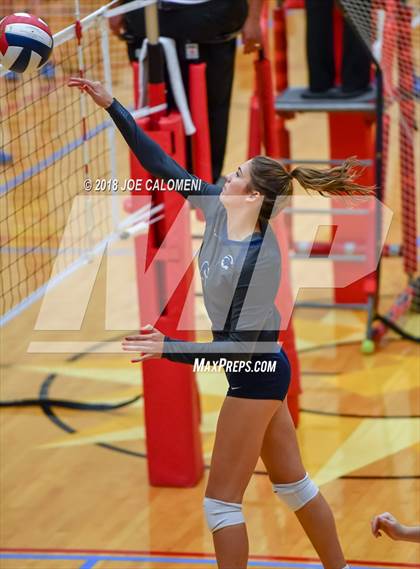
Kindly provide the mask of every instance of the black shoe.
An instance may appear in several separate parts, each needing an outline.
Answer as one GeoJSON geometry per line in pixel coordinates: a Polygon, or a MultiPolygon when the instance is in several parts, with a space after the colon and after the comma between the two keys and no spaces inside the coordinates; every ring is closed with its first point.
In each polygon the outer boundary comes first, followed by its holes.
{"type": "Polygon", "coordinates": [[[373,96],[373,89],[371,85],[367,85],[369,86],[363,88],[352,90],[345,90],[341,87],[335,90],[335,92],[332,96],[332,98],[339,99],[350,99],[357,98],[362,96],[371,95],[373,96]]]}
{"type": "Polygon", "coordinates": [[[337,88],[333,87],[323,91],[312,91],[311,89],[307,89],[305,90],[301,93],[301,97],[305,99],[311,99],[315,100],[324,99],[328,99],[335,98],[335,94],[337,90],[337,88]]]}

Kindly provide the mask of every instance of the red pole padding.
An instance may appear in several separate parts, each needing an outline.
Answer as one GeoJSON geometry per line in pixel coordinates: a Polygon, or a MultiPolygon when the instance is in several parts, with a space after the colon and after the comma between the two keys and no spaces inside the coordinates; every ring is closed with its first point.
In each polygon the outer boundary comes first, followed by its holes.
{"type": "Polygon", "coordinates": [[[266,154],[272,157],[279,157],[279,149],[278,140],[276,134],[276,116],[274,106],[273,86],[272,81],[270,61],[265,56],[262,49],[260,50],[258,59],[254,62],[256,75],[257,90],[262,118],[264,138],[263,137],[266,154]]]}
{"type": "MultiPolygon", "coordinates": [[[[189,98],[190,110],[193,122],[196,128],[196,133],[192,136],[191,143],[192,161],[193,171],[196,176],[208,182],[212,183],[212,164],[209,123],[206,78],[206,63],[200,63],[198,64],[190,64],[189,69],[189,98]]],[[[206,221],[201,210],[196,210],[196,215],[199,220],[206,221]]]]}
{"type": "MultiPolygon", "coordinates": [[[[280,311],[282,322],[282,329],[279,336],[291,364],[291,382],[288,397],[288,404],[295,426],[299,423],[299,393],[301,393],[299,360],[296,351],[292,320],[293,301],[291,290],[289,259],[289,244],[287,230],[283,214],[274,219],[275,230],[281,253],[282,264],[281,271],[282,279],[276,299],[276,305],[280,311]]],[[[256,74],[256,83],[263,128],[263,138],[266,154],[275,158],[279,158],[279,142],[276,122],[270,61],[265,56],[263,50],[259,50],[259,59],[254,62],[256,74]]]]}
{"type": "Polygon", "coordinates": [[[281,319],[281,328],[279,336],[279,340],[282,344],[291,365],[291,381],[287,398],[289,407],[295,426],[298,427],[299,417],[299,395],[301,391],[300,372],[299,358],[296,349],[294,332],[292,319],[294,300],[292,293],[292,284],[290,279],[289,242],[289,238],[285,221],[285,214],[282,213],[273,219],[273,228],[275,232],[281,255],[281,281],[277,293],[275,301],[276,306],[279,311],[281,319]]]}
{"type": "Polygon", "coordinates": [[[196,128],[196,133],[192,135],[192,158],[194,175],[208,182],[212,183],[212,164],[210,140],[206,78],[206,63],[200,63],[198,64],[190,64],[189,69],[189,96],[190,108],[193,122],[196,128]]]}
{"type": "Polygon", "coordinates": [[[275,84],[277,92],[282,92],[288,87],[288,74],[287,51],[286,17],[285,8],[281,7],[276,7],[273,11],[273,15],[275,60],[275,84]]]}
{"type": "Polygon", "coordinates": [[[304,0],[286,0],[284,4],[285,9],[302,9],[305,7],[304,4],[304,0]]]}
{"type": "Polygon", "coordinates": [[[138,109],[139,107],[140,94],[139,91],[139,66],[138,62],[134,61],[136,62],[132,62],[133,80],[134,105],[135,109],[138,109]]]}
{"type": "Polygon", "coordinates": [[[286,353],[290,363],[291,369],[291,381],[287,398],[288,405],[295,427],[298,427],[299,423],[299,394],[301,393],[300,372],[300,365],[298,356],[295,345],[295,336],[292,321],[290,321],[290,325],[284,330],[281,329],[279,339],[286,353]]]}
{"type": "MultiPolygon", "coordinates": [[[[148,103],[150,107],[157,106],[166,103],[166,90],[165,83],[148,83],[148,103]]],[[[156,113],[150,114],[149,123],[152,128],[159,130],[159,119],[165,115],[166,111],[163,110],[156,113]]]]}
{"type": "MultiPolygon", "coordinates": [[[[275,63],[274,67],[275,73],[275,84],[276,92],[280,93],[288,88],[288,74],[287,51],[286,11],[284,7],[280,6],[273,9],[275,63]]],[[[279,156],[283,158],[290,158],[290,142],[289,133],[286,127],[286,117],[276,114],[276,129],[278,140],[279,156]]]]}
{"type": "MultiPolygon", "coordinates": [[[[194,301],[191,284],[193,278],[191,242],[189,224],[189,212],[182,197],[171,191],[147,191],[145,182],[151,178],[130,152],[131,178],[143,180],[142,189],[136,194],[151,196],[153,204],[163,203],[165,218],[150,227],[148,235],[138,236],[135,243],[139,302],[142,327],[150,323],[167,335],[183,340],[194,341],[194,301]],[[178,323],[181,317],[188,330],[178,330],[178,323]],[[145,267],[152,271],[150,278],[144,275],[145,267]],[[165,256],[159,262],[153,260],[163,252],[165,256]],[[179,214],[182,222],[177,222],[179,214]]],[[[191,366],[178,364],[164,359],[143,362],[143,383],[149,482],[155,486],[190,487],[196,485],[202,477],[204,468],[199,427],[200,415],[198,392],[194,374],[191,366]]],[[[139,124],[162,148],[180,164],[185,165],[185,137],[181,116],[177,113],[172,113],[152,123],[149,119],[140,120],[139,124]]]]}
{"type": "MultiPolygon", "coordinates": [[[[371,278],[371,272],[372,260],[375,254],[375,226],[377,222],[374,205],[370,201],[366,203],[361,202],[353,205],[352,210],[368,209],[368,214],[356,217],[339,213],[332,216],[331,225],[337,233],[333,240],[332,255],[340,251],[347,243],[352,242],[356,249],[364,249],[367,257],[363,263],[355,263],[351,261],[333,261],[334,280],[335,286],[334,293],[336,302],[345,304],[354,303],[366,304],[368,298],[365,285],[367,279],[371,278]],[[366,271],[364,277],[356,276],[363,274],[365,266],[366,271]],[[344,287],[343,282],[353,282],[344,287]]],[[[374,139],[375,125],[375,116],[369,113],[353,112],[329,112],[328,117],[329,122],[330,154],[331,159],[342,160],[347,157],[356,156],[361,160],[370,160],[374,165],[375,149],[374,139]]],[[[367,166],[358,179],[358,183],[368,186],[374,185],[374,166],[367,166]]],[[[333,197],[332,202],[332,209],[338,209],[343,208],[343,198],[333,197]]]]}
{"type": "Polygon", "coordinates": [[[250,100],[249,115],[248,147],[247,155],[249,159],[261,153],[261,137],[260,126],[261,120],[259,103],[258,98],[255,91],[250,100]]]}
{"type": "MultiPolygon", "coordinates": [[[[288,88],[288,73],[287,50],[287,33],[286,10],[284,6],[277,6],[273,11],[274,60],[275,82],[276,91],[279,95],[288,88]]],[[[294,114],[286,115],[283,113],[276,113],[276,122],[275,127],[278,139],[279,157],[286,159],[290,159],[290,138],[286,123],[287,118],[292,118],[294,114]]],[[[289,234],[292,234],[292,217],[290,216],[286,223],[289,234]]]]}

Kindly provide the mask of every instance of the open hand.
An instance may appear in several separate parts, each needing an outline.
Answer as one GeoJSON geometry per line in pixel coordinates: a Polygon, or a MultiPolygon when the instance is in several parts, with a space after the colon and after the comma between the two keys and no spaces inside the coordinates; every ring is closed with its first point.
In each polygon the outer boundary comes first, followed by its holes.
{"type": "Polygon", "coordinates": [[[129,352],[141,353],[142,355],[135,359],[131,360],[132,363],[136,363],[154,358],[161,358],[164,345],[164,334],[149,324],[148,326],[142,327],[140,332],[145,331],[145,333],[139,333],[141,334],[126,337],[122,343],[123,350],[129,352]]]}
{"type": "Polygon", "coordinates": [[[69,87],[76,87],[90,95],[96,104],[104,108],[108,108],[112,104],[113,100],[112,96],[104,87],[99,81],[92,81],[84,78],[76,77],[70,77],[68,84],[69,87]]]}

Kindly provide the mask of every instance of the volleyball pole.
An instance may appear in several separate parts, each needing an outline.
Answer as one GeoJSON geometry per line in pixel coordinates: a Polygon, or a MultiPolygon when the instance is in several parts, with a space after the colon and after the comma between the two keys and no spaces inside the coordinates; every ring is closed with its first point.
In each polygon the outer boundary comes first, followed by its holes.
{"type": "MultiPolygon", "coordinates": [[[[166,335],[182,340],[194,341],[194,300],[192,283],[193,275],[189,210],[181,196],[169,191],[146,192],[146,180],[154,177],[143,168],[131,153],[131,178],[143,180],[142,189],[131,194],[132,204],[136,203],[136,195],[146,195],[151,198],[153,207],[162,206],[165,214],[163,218],[151,226],[147,235],[139,235],[135,241],[138,291],[141,327],[150,323],[166,335]],[[188,329],[177,330],[181,315],[184,322],[188,322],[188,329]],[[181,268],[187,266],[187,270],[178,283],[177,278],[181,268]],[[146,268],[153,271],[152,278],[144,278],[146,268]],[[156,256],[162,260],[155,261],[156,256]]],[[[142,370],[149,482],[153,486],[184,487],[195,486],[202,478],[204,467],[199,426],[200,420],[200,405],[198,391],[192,367],[178,364],[163,358],[143,361],[142,370]]],[[[141,128],[175,160],[186,167],[185,132],[180,112],[163,110],[144,118],[136,119],[141,128]]],[[[158,12],[156,3],[145,7],[148,65],[148,104],[151,109],[164,105],[165,101],[164,62],[164,51],[159,39],[158,12]]]]}

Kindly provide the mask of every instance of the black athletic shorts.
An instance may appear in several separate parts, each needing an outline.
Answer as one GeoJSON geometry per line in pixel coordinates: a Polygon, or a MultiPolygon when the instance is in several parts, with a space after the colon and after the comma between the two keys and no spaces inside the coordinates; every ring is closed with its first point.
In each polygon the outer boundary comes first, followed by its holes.
{"type": "Polygon", "coordinates": [[[240,363],[246,364],[241,370],[235,371],[230,371],[225,367],[225,373],[229,383],[229,388],[227,392],[227,396],[234,397],[256,399],[271,399],[284,400],[287,394],[291,378],[291,370],[289,361],[286,354],[282,348],[276,354],[259,354],[253,357],[247,362],[235,362],[238,369],[240,363]]]}

